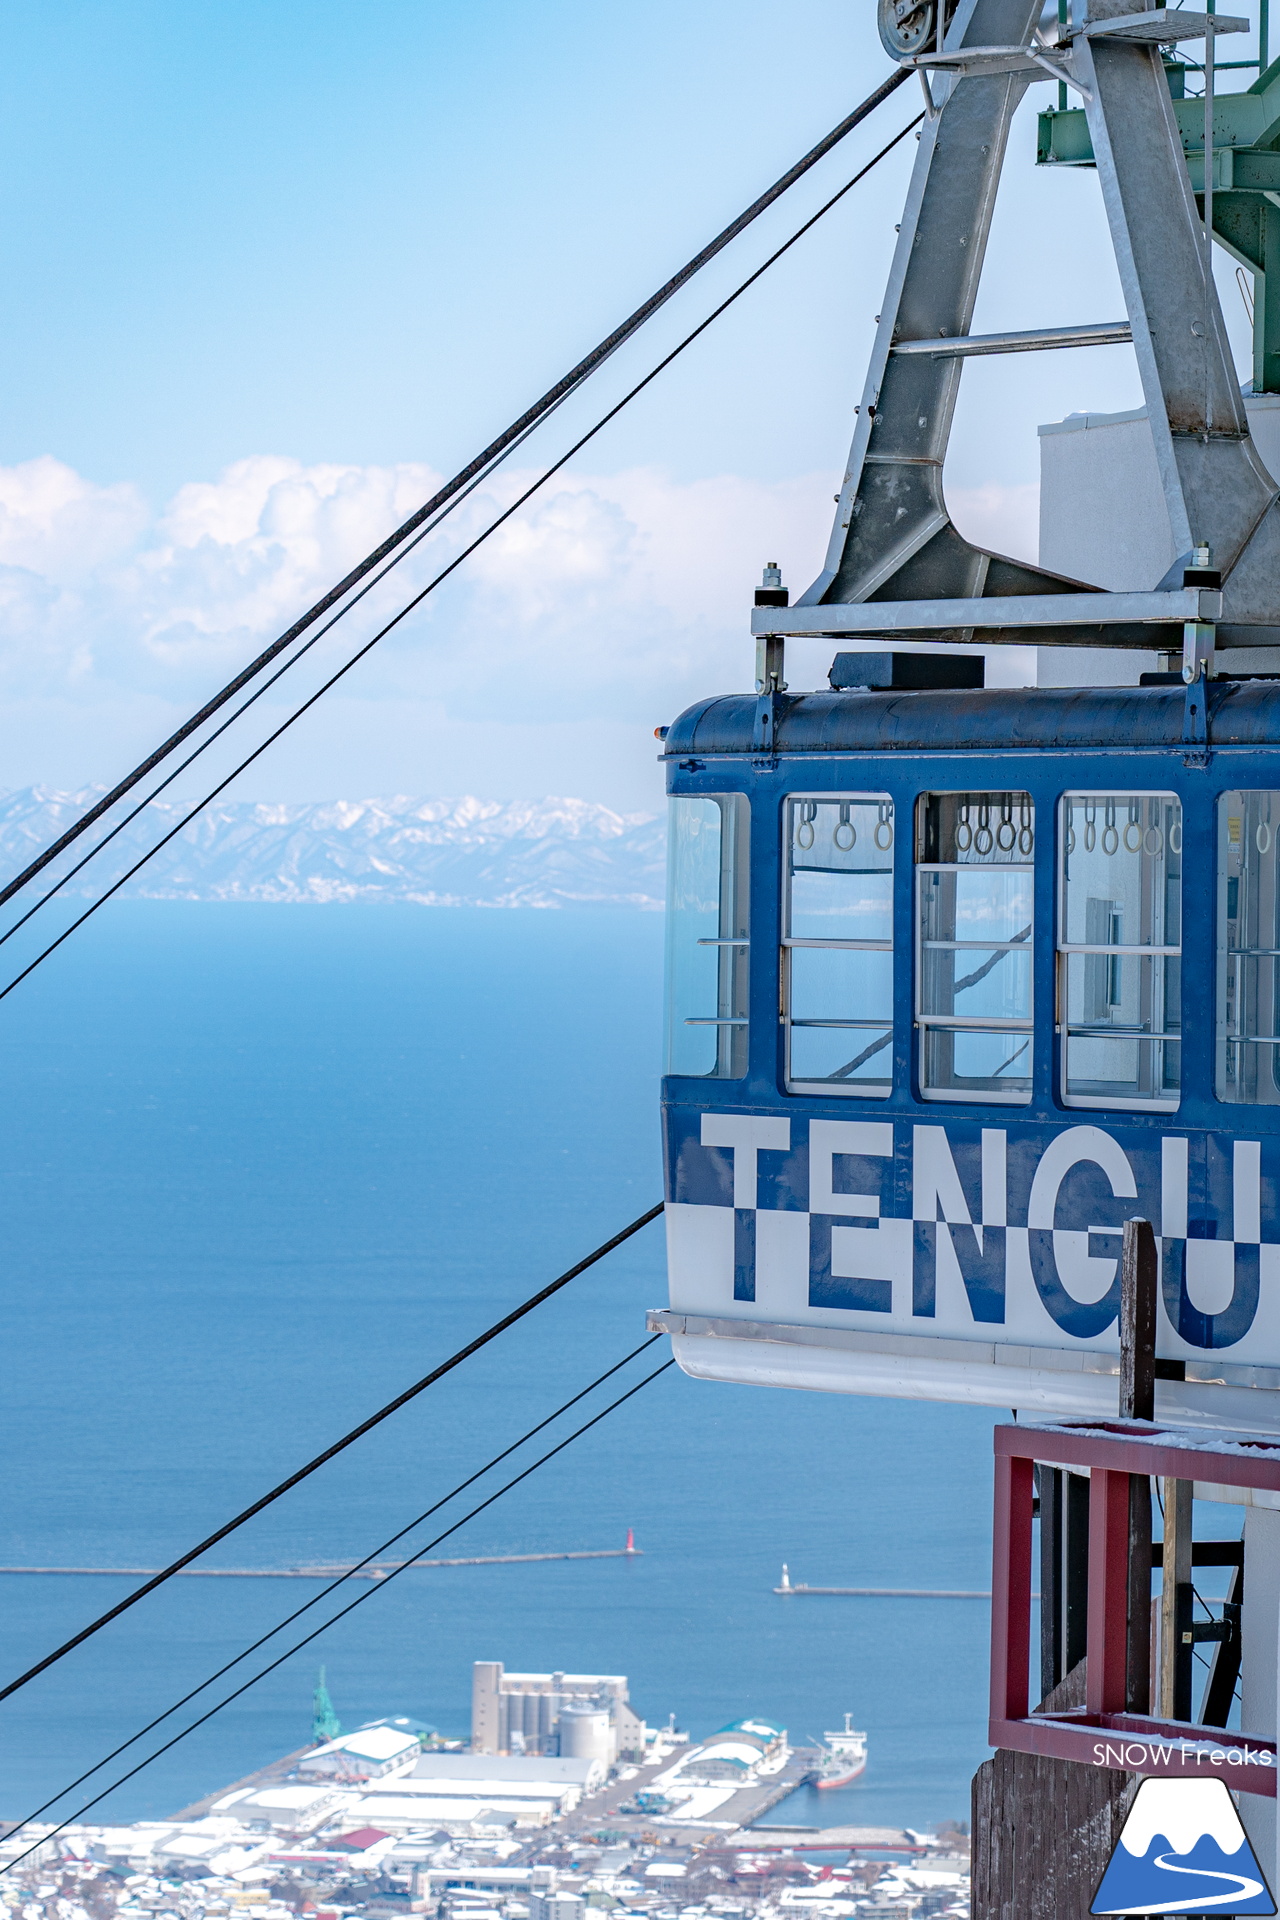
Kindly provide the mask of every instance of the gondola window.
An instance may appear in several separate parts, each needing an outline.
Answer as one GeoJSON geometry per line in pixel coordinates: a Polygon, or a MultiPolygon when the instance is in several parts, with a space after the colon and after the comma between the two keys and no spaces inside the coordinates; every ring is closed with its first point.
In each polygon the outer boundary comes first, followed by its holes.
{"type": "Polygon", "coordinates": [[[1280,829],[1280,792],[1236,790],[1220,797],[1218,813],[1218,914],[1216,1091],[1222,1101],[1255,1104],[1280,1104],[1280,877],[1277,870],[1277,834],[1280,829]]]}
{"type": "Polygon", "coordinates": [[[892,906],[895,814],[887,795],[795,796],[787,801],[782,1001],[786,1032],[787,1090],[871,1097],[888,1095],[892,1085],[893,990],[892,906]]]}
{"type": "Polygon", "coordinates": [[[707,797],[673,796],[669,823],[666,946],[667,1071],[672,1074],[740,1079],[748,1069],[748,880],[750,807],[744,795],[707,797]]]}
{"type": "Polygon", "coordinates": [[[1063,1097],[1069,1106],[1174,1109],[1179,1102],[1181,1062],[1180,1017],[1182,821],[1178,799],[1164,794],[1076,793],[1063,798],[1060,849],[1062,895],[1059,910],[1059,1023],[1063,1063],[1063,1097]]]}
{"type": "Polygon", "coordinates": [[[1025,792],[966,792],[926,794],[918,801],[916,1007],[920,1093],[923,1099],[1025,1103],[1031,1098],[1033,1046],[1032,1022],[1034,806],[1025,792]]]}

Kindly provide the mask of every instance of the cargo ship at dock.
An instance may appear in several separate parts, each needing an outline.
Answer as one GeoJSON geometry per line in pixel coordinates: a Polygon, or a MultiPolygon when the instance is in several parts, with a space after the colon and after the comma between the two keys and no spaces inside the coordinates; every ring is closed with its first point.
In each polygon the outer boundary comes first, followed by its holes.
{"type": "Polygon", "coordinates": [[[867,1735],[852,1728],[850,1714],[846,1712],[844,1730],[824,1731],[822,1756],[811,1778],[812,1784],[821,1790],[845,1787],[857,1780],[865,1770],[867,1759],[867,1735]]]}

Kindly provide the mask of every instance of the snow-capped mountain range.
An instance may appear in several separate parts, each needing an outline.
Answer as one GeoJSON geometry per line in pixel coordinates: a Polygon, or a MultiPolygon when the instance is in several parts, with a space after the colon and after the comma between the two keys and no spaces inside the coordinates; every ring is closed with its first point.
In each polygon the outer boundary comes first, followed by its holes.
{"type": "MultiPolygon", "coordinates": [[[[196,816],[122,891],[136,897],[199,900],[295,902],[410,902],[424,905],[510,907],[627,906],[651,910],[662,906],[665,830],[659,815],[617,813],[597,803],[567,797],[504,803],[473,798],[397,798],[306,803],[216,802],[196,816]]],[[[93,804],[101,788],[69,793],[34,787],[0,794],[0,876],[15,874],[93,804]]],[[[70,895],[94,898],[183,818],[190,805],[166,800],[154,802],[64,889],[70,895]]],[[[107,832],[119,813],[110,816],[49,870],[55,879],[107,832]]]]}

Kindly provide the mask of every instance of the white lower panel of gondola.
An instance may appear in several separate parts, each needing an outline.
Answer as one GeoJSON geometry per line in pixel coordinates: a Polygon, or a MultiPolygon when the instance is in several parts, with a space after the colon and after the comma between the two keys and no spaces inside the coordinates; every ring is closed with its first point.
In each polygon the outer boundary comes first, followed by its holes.
{"type": "MultiPolygon", "coordinates": [[[[1006,1408],[1034,1417],[1117,1418],[1120,1367],[1117,1356],[984,1341],[721,1318],[656,1308],[647,1315],[650,1329],[670,1335],[674,1357],[685,1374],[705,1380],[895,1398],[936,1400],[1006,1408]]],[[[1280,1371],[1205,1361],[1187,1362],[1188,1380],[1156,1382],[1156,1419],[1205,1428],[1280,1433],[1280,1371]]]]}

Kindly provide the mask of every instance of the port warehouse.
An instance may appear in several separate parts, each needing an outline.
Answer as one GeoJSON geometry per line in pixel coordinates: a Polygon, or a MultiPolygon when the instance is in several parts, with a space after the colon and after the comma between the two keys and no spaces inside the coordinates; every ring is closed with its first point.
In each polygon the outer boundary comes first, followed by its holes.
{"type": "MultiPolygon", "coordinates": [[[[582,1799],[604,1783],[605,1770],[599,1761],[545,1756],[505,1757],[442,1752],[426,1754],[391,1772],[360,1780],[346,1772],[329,1783],[267,1788],[241,1796],[234,1792],[215,1803],[214,1814],[236,1811],[240,1819],[275,1825],[277,1815],[286,1810],[286,1795],[297,1809],[296,1832],[310,1831],[339,1815],[353,1826],[368,1823],[385,1827],[466,1829],[486,1814],[509,1817],[517,1825],[545,1825],[555,1817],[574,1811],[582,1799]]],[[[302,1762],[299,1772],[315,1773],[302,1762]]]]}
{"type": "MultiPolygon", "coordinates": [[[[234,1791],[211,1803],[210,1814],[310,1833],[340,1817],[353,1827],[365,1823],[394,1830],[437,1828],[459,1833],[490,1817],[522,1827],[545,1825],[569,1813],[603,1786],[613,1763],[599,1755],[494,1753],[476,1749],[488,1723],[478,1717],[471,1752],[423,1751],[419,1738],[384,1724],[343,1735],[302,1757],[297,1764],[298,1781],[234,1791]]],[[[653,1776],[629,1812],[652,1814],[680,1812],[685,1819],[704,1819],[720,1811],[739,1793],[781,1773],[791,1756],[785,1729],[753,1717],[733,1723],[696,1745],[672,1740],[670,1763],[653,1776]]],[[[567,1723],[570,1739],[580,1738],[585,1713],[566,1683],[567,1723]]],[[[645,1734],[647,1749],[622,1759],[651,1760],[664,1751],[657,1734],[645,1734]]],[[[627,1680],[611,1675],[614,1701],[625,1708],[627,1680]]],[[[492,1663],[477,1663],[486,1707],[492,1663]]],[[[567,1676],[585,1687],[594,1676],[567,1676]]],[[[592,1739],[604,1745],[599,1729],[592,1727],[592,1739]]],[[[643,1727],[627,1709],[630,1725],[643,1727]]],[[[566,1676],[516,1676],[525,1680],[566,1676]]]]}

